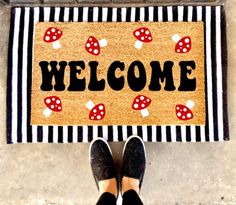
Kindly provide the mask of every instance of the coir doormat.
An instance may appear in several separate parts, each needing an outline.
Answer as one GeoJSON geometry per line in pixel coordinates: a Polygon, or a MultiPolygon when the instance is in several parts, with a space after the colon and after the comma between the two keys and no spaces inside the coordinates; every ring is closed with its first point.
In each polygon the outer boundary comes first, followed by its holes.
{"type": "Polygon", "coordinates": [[[97,137],[103,137],[111,141],[122,141],[132,134],[138,134],[145,141],[180,142],[224,141],[229,139],[228,132],[226,93],[226,42],[225,17],[223,7],[199,6],[166,6],[160,7],[105,8],[99,7],[77,7],[70,8],[60,7],[12,8],[9,47],[8,82],[7,97],[7,143],[43,142],[57,143],[76,142],[88,142],[97,137]]]}

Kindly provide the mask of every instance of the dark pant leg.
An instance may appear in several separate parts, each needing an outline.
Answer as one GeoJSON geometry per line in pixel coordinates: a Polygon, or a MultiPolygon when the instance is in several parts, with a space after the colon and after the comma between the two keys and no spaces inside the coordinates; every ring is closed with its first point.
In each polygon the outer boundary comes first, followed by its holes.
{"type": "Polygon", "coordinates": [[[99,199],[97,203],[95,204],[98,205],[116,205],[116,198],[113,194],[106,192],[102,194],[99,199]]]}
{"type": "Polygon", "coordinates": [[[136,191],[132,190],[130,190],[126,192],[123,195],[123,201],[122,205],[143,205],[143,204],[139,196],[136,191]]]}

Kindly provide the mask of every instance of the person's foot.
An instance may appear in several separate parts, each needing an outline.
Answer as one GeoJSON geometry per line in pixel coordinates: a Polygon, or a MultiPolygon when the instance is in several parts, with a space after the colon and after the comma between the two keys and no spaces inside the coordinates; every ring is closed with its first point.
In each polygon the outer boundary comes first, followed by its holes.
{"type": "Polygon", "coordinates": [[[121,175],[122,179],[121,183],[122,185],[122,194],[130,190],[134,190],[138,193],[140,191],[144,174],[146,165],[146,153],[144,144],[141,138],[137,136],[133,136],[129,137],[125,144],[123,152],[123,156],[122,177],[121,175]]]}
{"type": "Polygon", "coordinates": [[[89,152],[89,158],[93,175],[96,183],[99,190],[100,194],[107,192],[111,193],[117,197],[118,191],[117,184],[117,176],[116,171],[113,160],[111,150],[107,142],[102,138],[99,138],[91,142],[89,152]]]}

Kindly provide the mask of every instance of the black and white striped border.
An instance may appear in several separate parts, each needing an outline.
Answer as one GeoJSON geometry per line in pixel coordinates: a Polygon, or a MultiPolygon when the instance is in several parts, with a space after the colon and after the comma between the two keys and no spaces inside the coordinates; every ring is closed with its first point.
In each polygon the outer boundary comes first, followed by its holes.
{"type": "Polygon", "coordinates": [[[37,142],[54,143],[66,143],[89,142],[94,138],[100,136],[110,141],[122,141],[132,134],[137,134],[142,137],[144,141],[161,142],[193,142],[220,141],[229,140],[227,111],[226,90],[226,71],[227,67],[226,40],[226,26],[224,10],[222,6],[213,7],[209,6],[165,6],[161,7],[145,7],[113,8],[91,7],[75,7],[71,8],[57,7],[36,7],[12,8],[11,24],[10,28],[9,47],[8,73],[7,94],[7,143],[33,143],[37,142]],[[34,24],[38,22],[125,22],[144,21],[165,22],[169,21],[180,22],[188,22],[203,21],[205,30],[205,79],[207,83],[205,84],[206,94],[206,126],[197,126],[193,125],[189,126],[158,126],[154,125],[146,126],[128,126],[124,125],[120,126],[115,125],[111,126],[43,126],[30,125],[30,118],[31,102],[30,98],[31,92],[34,24]]]}

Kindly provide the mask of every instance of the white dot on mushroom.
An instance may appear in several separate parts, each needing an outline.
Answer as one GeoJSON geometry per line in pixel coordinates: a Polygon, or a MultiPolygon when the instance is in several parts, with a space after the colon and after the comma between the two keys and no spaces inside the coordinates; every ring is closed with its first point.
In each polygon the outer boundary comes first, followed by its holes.
{"type": "Polygon", "coordinates": [[[54,107],[54,105],[49,106],[53,109],[54,107]]]}
{"type": "Polygon", "coordinates": [[[150,32],[148,30],[144,33],[148,35],[150,32]]]}
{"type": "Polygon", "coordinates": [[[86,47],[90,47],[90,43],[88,43],[87,42],[86,47]]]}
{"type": "Polygon", "coordinates": [[[53,28],[50,30],[53,32],[55,32],[55,29],[53,28]]]}
{"type": "Polygon", "coordinates": [[[103,106],[101,104],[99,107],[99,110],[103,110],[103,106]]]}
{"type": "Polygon", "coordinates": [[[187,43],[189,43],[189,38],[186,38],[185,41],[187,43]]]}
{"type": "Polygon", "coordinates": [[[144,40],[144,37],[141,37],[141,40],[144,40]]]}
{"type": "Polygon", "coordinates": [[[144,29],[141,29],[141,32],[144,32],[144,29]]]}
{"type": "Polygon", "coordinates": [[[52,101],[50,99],[46,99],[46,103],[48,104],[52,101]]]}
{"type": "Polygon", "coordinates": [[[95,48],[97,46],[99,45],[96,43],[94,43],[95,48]]]}
{"type": "Polygon", "coordinates": [[[189,113],[187,115],[188,118],[191,118],[192,115],[189,113]]]}
{"type": "Polygon", "coordinates": [[[46,41],[49,41],[50,39],[49,35],[48,37],[47,35],[45,38],[46,41]]]}
{"type": "Polygon", "coordinates": [[[184,47],[183,52],[187,52],[187,49],[185,48],[184,47]]]}
{"type": "Polygon", "coordinates": [[[188,43],[187,47],[189,48],[190,46],[188,43]]]}
{"type": "Polygon", "coordinates": [[[101,119],[101,116],[99,115],[98,114],[97,119],[101,119]]]}
{"type": "Polygon", "coordinates": [[[180,52],[180,49],[178,49],[177,52],[180,52]]]}
{"type": "Polygon", "coordinates": [[[144,100],[144,96],[140,96],[140,100],[144,100]]]}
{"type": "Polygon", "coordinates": [[[60,100],[56,100],[56,103],[59,104],[60,104],[60,100]]]}
{"type": "Polygon", "coordinates": [[[47,34],[50,34],[50,31],[48,31],[47,34]]]}
{"type": "Polygon", "coordinates": [[[138,104],[134,104],[134,108],[138,108],[138,104]]]}
{"type": "Polygon", "coordinates": [[[56,36],[53,36],[54,41],[56,38],[56,36]]]}
{"type": "Polygon", "coordinates": [[[103,112],[99,113],[102,115],[105,113],[103,112]]]}
{"type": "Polygon", "coordinates": [[[179,110],[181,108],[178,107],[175,109],[179,110]]]}
{"type": "Polygon", "coordinates": [[[182,110],[185,112],[188,110],[185,108],[182,110]]]}
{"type": "Polygon", "coordinates": [[[149,37],[147,38],[150,40],[153,38],[149,37]]]}
{"type": "Polygon", "coordinates": [[[52,98],[52,101],[55,101],[55,98],[52,98]]]}
{"type": "Polygon", "coordinates": [[[89,41],[92,41],[92,38],[89,38],[89,41]]]}
{"type": "Polygon", "coordinates": [[[181,46],[184,44],[181,42],[178,44],[181,46]]]}
{"type": "Polygon", "coordinates": [[[98,111],[95,109],[92,111],[95,113],[98,111]]]}
{"type": "Polygon", "coordinates": [[[145,105],[146,104],[141,104],[141,108],[142,106],[144,109],[145,105]]]}
{"type": "Polygon", "coordinates": [[[181,115],[180,111],[179,113],[178,111],[177,116],[180,117],[181,115]]]}
{"type": "Polygon", "coordinates": [[[136,102],[139,102],[139,99],[136,99],[136,102]]]}
{"type": "Polygon", "coordinates": [[[61,107],[59,105],[58,109],[61,110],[61,107]]]}
{"type": "Polygon", "coordinates": [[[96,48],[94,51],[94,54],[98,54],[98,50],[96,48]]]}
{"type": "Polygon", "coordinates": [[[139,30],[138,32],[137,30],[135,33],[136,36],[139,36],[140,34],[139,30]]]}

